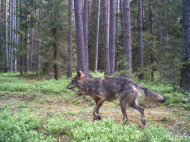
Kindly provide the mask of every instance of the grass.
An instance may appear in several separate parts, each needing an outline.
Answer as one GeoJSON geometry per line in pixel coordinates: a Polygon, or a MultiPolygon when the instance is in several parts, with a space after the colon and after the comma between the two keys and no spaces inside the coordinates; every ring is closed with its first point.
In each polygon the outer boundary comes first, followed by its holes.
{"type": "Polygon", "coordinates": [[[104,121],[89,122],[79,118],[74,120],[68,119],[61,113],[56,113],[51,117],[39,116],[33,115],[28,109],[24,109],[21,111],[11,112],[7,110],[1,110],[0,117],[0,141],[5,142],[13,142],[36,141],[36,142],[43,141],[47,141],[51,142],[56,141],[72,141],[79,142],[84,141],[100,142],[98,141],[107,142],[113,141],[124,142],[129,142],[133,141],[140,142],[161,142],[184,141],[189,141],[190,139],[189,137],[176,137],[167,129],[160,126],[154,125],[149,125],[142,130],[137,127],[137,125],[132,124],[127,126],[120,124],[114,123],[113,120],[107,119],[102,120],[104,121]]]}
{"type": "MultiPolygon", "coordinates": [[[[41,80],[37,81],[38,78],[30,79],[30,76],[25,77],[21,77],[17,74],[5,73],[7,74],[0,74],[0,142],[21,142],[28,141],[35,142],[46,141],[50,142],[59,141],[73,141],[77,142],[86,141],[103,141],[108,142],[112,141],[125,142],[130,141],[149,142],[182,141],[186,142],[190,141],[190,137],[184,134],[183,136],[175,135],[168,128],[163,127],[165,123],[171,123],[172,127],[176,122],[185,121],[185,125],[190,126],[190,114],[186,114],[185,110],[189,110],[190,99],[188,97],[186,102],[183,101],[184,95],[180,93],[172,91],[172,87],[169,85],[156,84],[145,81],[139,83],[165,96],[169,100],[159,108],[164,111],[163,105],[176,109],[177,114],[174,119],[173,117],[175,115],[169,116],[161,114],[150,118],[148,117],[153,115],[148,113],[145,115],[150,122],[155,122],[158,120],[157,116],[160,118],[160,123],[154,124],[150,123],[145,127],[140,126],[133,124],[122,125],[121,123],[116,120],[117,124],[111,118],[117,115],[121,115],[120,109],[118,108],[114,110],[116,114],[112,114],[113,106],[110,108],[106,106],[107,113],[104,109],[105,116],[111,116],[101,121],[91,122],[92,115],[91,112],[93,108],[88,106],[94,104],[90,97],[86,96],[79,97],[72,91],[65,88],[71,80],[64,76],[58,81],[53,79],[47,80],[41,80]]],[[[133,123],[132,119],[134,118],[138,119],[139,113],[129,113],[129,118],[133,123]]],[[[103,73],[90,73],[92,76],[103,77],[103,73]]],[[[186,130],[188,133],[189,129],[186,130]]],[[[118,102],[112,104],[117,104],[118,102]]]]}

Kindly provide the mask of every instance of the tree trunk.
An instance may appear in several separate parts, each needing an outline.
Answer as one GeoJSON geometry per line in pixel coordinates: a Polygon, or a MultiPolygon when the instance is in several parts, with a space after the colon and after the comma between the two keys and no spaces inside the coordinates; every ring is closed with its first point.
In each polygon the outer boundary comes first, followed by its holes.
{"type": "Polygon", "coordinates": [[[130,10],[130,0],[123,0],[123,17],[124,23],[123,27],[124,25],[123,29],[124,27],[123,40],[124,52],[125,60],[127,64],[127,65],[123,68],[129,72],[129,75],[131,75],[132,71],[132,55],[131,40],[131,25],[130,10]]]}
{"type": "Polygon", "coordinates": [[[15,34],[16,28],[16,0],[14,0],[13,3],[13,30],[14,28],[13,33],[13,58],[14,56],[13,61],[13,69],[15,73],[15,65],[16,51],[16,32],[15,34]]]}
{"type": "Polygon", "coordinates": [[[84,39],[85,53],[86,68],[86,75],[88,75],[89,71],[89,63],[88,48],[88,38],[89,40],[88,35],[88,0],[84,0],[84,16],[83,27],[84,39]]]}
{"type": "Polygon", "coordinates": [[[53,33],[54,41],[53,45],[54,57],[54,79],[58,80],[58,71],[57,58],[57,40],[56,35],[57,37],[56,33],[56,29],[53,29],[53,33]]]}
{"type": "Polygon", "coordinates": [[[183,40],[182,57],[182,62],[184,63],[182,68],[181,71],[181,81],[180,85],[183,90],[184,88],[184,90],[189,92],[190,90],[190,62],[189,64],[190,58],[190,47],[189,49],[190,45],[190,1],[188,0],[182,0],[183,6],[183,40]]]}
{"type": "Polygon", "coordinates": [[[99,30],[100,16],[100,0],[98,0],[98,6],[97,13],[98,11],[97,16],[97,25],[96,30],[97,28],[96,37],[96,44],[95,57],[95,72],[97,72],[98,60],[98,51],[99,37],[99,30]]]}
{"type": "MultiPolygon", "coordinates": [[[[24,54],[20,53],[20,62],[19,61],[20,65],[20,69],[19,67],[20,71],[20,76],[24,75],[23,74],[23,55],[24,54]]],[[[22,51],[23,41],[23,34],[21,34],[20,41],[20,52],[22,51]]],[[[22,23],[22,20],[21,21],[22,23]]]]}
{"type": "MultiPolygon", "coordinates": [[[[24,42],[23,37],[23,33],[21,33],[20,38],[20,49],[19,47],[20,51],[19,57],[20,61],[19,59],[20,68],[19,66],[20,73],[20,76],[24,75],[23,74],[23,40],[24,42]]],[[[21,0],[19,3],[19,7],[22,7],[22,3],[21,0]]],[[[23,21],[22,16],[20,19],[22,24],[23,21]]],[[[21,8],[19,13],[22,13],[22,8],[21,8]]]]}
{"type": "Polygon", "coordinates": [[[110,0],[110,22],[109,26],[110,24],[109,40],[110,56],[110,74],[113,75],[115,71],[115,0],[110,0]]]}
{"type": "Polygon", "coordinates": [[[9,62],[8,57],[8,0],[6,0],[5,3],[5,53],[6,61],[5,59],[6,64],[5,68],[5,72],[7,72],[8,64],[8,60],[9,62]]]}
{"type": "Polygon", "coordinates": [[[30,71],[30,62],[29,55],[29,51],[30,45],[29,47],[30,39],[30,35],[29,31],[30,27],[29,22],[29,15],[27,15],[27,29],[26,42],[26,66],[27,72],[30,71]]]}
{"type": "Polygon", "coordinates": [[[144,53],[143,50],[142,35],[142,0],[138,0],[138,66],[141,73],[138,75],[138,77],[141,81],[142,80],[144,79],[144,75],[142,71],[144,65],[143,60],[144,60],[143,57],[144,53]]]}
{"type": "MultiPolygon", "coordinates": [[[[0,1],[0,58],[2,61],[2,55],[1,57],[2,53],[1,40],[1,34],[2,30],[1,25],[1,0],[0,1]]],[[[2,62],[0,64],[0,71],[1,73],[2,65],[1,64],[2,62]]]]}
{"type": "Polygon", "coordinates": [[[108,31],[109,33],[108,28],[108,12],[107,14],[108,9],[107,4],[107,0],[102,0],[103,16],[103,31],[104,39],[103,37],[104,47],[104,68],[105,76],[110,75],[110,64],[109,59],[110,61],[109,56],[109,44],[108,31]]]}
{"type": "Polygon", "coordinates": [[[85,51],[84,37],[83,30],[82,14],[81,6],[81,2],[78,0],[74,0],[75,17],[76,31],[76,35],[77,51],[77,65],[78,65],[77,69],[78,71],[82,71],[86,74],[87,74],[86,67],[85,54],[86,56],[85,51]]]}
{"type": "Polygon", "coordinates": [[[72,0],[69,0],[69,10],[68,13],[69,13],[68,17],[69,15],[68,20],[68,31],[69,29],[68,34],[68,53],[69,57],[68,68],[68,77],[72,77],[72,11],[73,5],[72,0]]]}
{"type": "MultiPolygon", "coordinates": [[[[153,29],[152,21],[152,7],[150,3],[149,4],[149,23],[150,21],[149,29],[151,35],[152,33],[152,27],[153,29]]],[[[151,69],[151,82],[155,81],[154,80],[154,74],[155,68],[153,67],[151,69]]],[[[151,51],[150,56],[151,63],[153,66],[154,61],[153,51],[151,51]]]]}
{"type": "MultiPolygon", "coordinates": [[[[110,0],[107,0],[107,17],[108,21],[107,19],[108,23],[107,21],[108,25],[108,47],[109,45],[109,38],[110,32],[109,34],[110,30],[109,32],[110,25],[109,27],[110,23],[110,0]]],[[[109,49],[109,51],[110,51],[110,50],[109,49]]]]}
{"type": "MultiPolygon", "coordinates": [[[[18,42],[19,37],[17,33],[16,34],[16,41],[15,54],[16,54],[15,59],[15,72],[19,71],[18,70],[18,54],[17,56],[18,48],[18,44],[19,40],[18,42]]],[[[19,29],[19,9],[20,11],[19,6],[19,0],[16,0],[16,31],[20,30],[19,29]]]]}
{"type": "Polygon", "coordinates": [[[118,56],[119,43],[118,45],[119,39],[119,0],[116,0],[116,44],[114,45],[116,45],[115,49],[116,47],[115,51],[116,49],[115,61],[116,63],[115,64],[116,68],[115,68],[117,72],[119,69],[119,56],[118,58],[119,54],[118,56]]]}
{"type": "Polygon", "coordinates": [[[91,18],[92,10],[92,0],[89,0],[89,20],[91,18]]]}
{"type": "Polygon", "coordinates": [[[123,0],[120,0],[120,9],[121,17],[120,15],[121,24],[121,28],[123,31],[124,26],[123,13],[123,0]]]}

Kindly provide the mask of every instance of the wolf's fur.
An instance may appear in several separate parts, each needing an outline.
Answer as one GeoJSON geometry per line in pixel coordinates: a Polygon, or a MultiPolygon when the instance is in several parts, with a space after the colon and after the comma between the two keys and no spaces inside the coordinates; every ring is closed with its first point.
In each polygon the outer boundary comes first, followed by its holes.
{"type": "Polygon", "coordinates": [[[80,71],[72,80],[72,82],[66,87],[69,89],[73,89],[71,88],[77,87],[80,91],[89,95],[95,100],[96,104],[96,105],[93,111],[94,119],[95,120],[101,119],[102,118],[98,115],[99,113],[99,109],[105,100],[110,101],[115,99],[118,98],[120,99],[120,103],[121,109],[123,116],[123,122],[126,123],[128,118],[127,117],[126,109],[127,105],[133,107],[133,108],[138,110],[141,114],[141,120],[143,124],[145,124],[144,113],[144,109],[139,106],[138,103],[139,91],[143,92],[144,95],[152,100],[160,102],[164,102],[165,98],[162,96],[140,85],[133,82],[133,80],[126,78],[117,77],[109,78],[97,78],[87,77],[80,71]]]}

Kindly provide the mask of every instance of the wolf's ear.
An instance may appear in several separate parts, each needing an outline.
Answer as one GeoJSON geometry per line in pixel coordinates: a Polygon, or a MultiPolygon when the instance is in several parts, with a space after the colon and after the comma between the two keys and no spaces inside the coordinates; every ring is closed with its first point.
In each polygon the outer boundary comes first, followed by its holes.
{"type": "Polygon", "coordinates": [[[85,76],[83,72],[82,71],[78,71],[77,74],[78,80],[79,80],[85,76]]]}

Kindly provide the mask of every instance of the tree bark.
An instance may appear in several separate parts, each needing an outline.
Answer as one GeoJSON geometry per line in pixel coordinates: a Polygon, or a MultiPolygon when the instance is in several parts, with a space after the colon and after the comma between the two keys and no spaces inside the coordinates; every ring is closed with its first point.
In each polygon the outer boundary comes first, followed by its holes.
{"type": "Polygon", "coordinates": [[[84,0],[84,16],[83,27],[84,39],[85,53],[86,68],[86,75],[88,75],[89,71],[89,63],[88,48],[88,38],[89,40],[88,35],[88,0],[84,0]]]}
{"type": "Polygon", "coordinates": [[[118,45],[119,39],[119,0],[116,0],[116,42],[115,40],[116,44],[114,45],[116,45],[115,49],[116,47],[115,51],[116,49],[115,62],[116,62],[115,65],[116,67],[115,68],[117,72],[119,69],[119,59],[118,55],[119,43],[118,45]]]}
{"type": "Polygon", "coordinates": [[[131,75],[132,71],[132,55],[131,40],[131,25],[130,10],[130,0],[123,0],[123,13],[124,23],[123,27],[124,25],[123,29],[124,27],[123,40],[124,52],[125,60],[127,64],[127,65],[123,68],[129,72],[129,75],[131,75]]]}
{"type": "MultiPolygon", "coordinates": [[[[150,3],[149,4],[149,24],[150,22],[149,29],[151,35],[152,33],[152,27],[153,29],[152,20],[152,7],[150,3]]],[[[154,73],[155,69],[153,66],[151,69],[151,82],[155,81],[154,80],[154,73]]],[[[154,56],[152,51],[151,50],[150,57],[150,59],[152,66],[154,62],[154,56]]]]}
{"type": "Polygon", "coordinates": [[[68,53],[69,57],[68,68],[68,77],[72,77],[72,11],[73,5],[72,0],[69,0],[69,9],[68,14],[69,12],[68,23],[68,31],[69,29],[68,34],[68,53]]]}
{"type": "Polygon", "coordinates": [[[8,64],[8,60],[9,62],[8,57],[8,0],[6,0],[5,3],[5,52],[6,62],[5,60],[6,63],[5,72],[7,72],[8,64]]]}
{"type": "Polygon", "coordinates": [[[98,11],[97,16],[97,25],[96,30],[97,28],[96,37],[96,43],[95,56],[95,72],[97,72],[98,60],[98,51],[99,37],[99,30],[100,16],[100,0],[98,0],[98,6],[97,13],[98,11]]]}
{"type": "Polygon", "coordinates": [[[142,80],[144,79],[144,75],[142,71],[144,64],[143,62],[144,58],[143,60],[144,53],[143,49],[142,36],[142,0],[138,0],[138,66],[141,73],[138,75],[138,77],[141,81],[142,80]]]}
{"type": "Polygon", "coordinates": [[[120,0],[120,9],[121,17],[120,15],[121,24],[121,28],[123,31],[124,26],[123,13],[123,0],[120,0]]]}
{"type": "Polygon", "coordinates": [[[76,31],[76,36],[77,52],[77,69],[78,71],[82,71],[86,74],[87,74],[86,67],[85,54],[86,56],[85,51],[84,37],[83,30],[82,14],[81,6],[81,2],[78,0],[74,0],[75,17],[76,31]]]}
{"type": "MultiPolygon", "coordinates": [[[[23,33],[21,33],[20,38],[20,52],[19,57],[20,61],[19,59],[20,68],[19,66],[20,76],[24,75],[23,74],[23,57],[24,59],[23,54],[23,40],[24,42],[23,37],[23,33]]],[[[22,3],[21,0],[19,3],[19,7],[22,7],[22,3]]],[[[22,16],[20,19],[22,24],[23,21],[22,16]]],[[[22,8],[21,8],[19,13],[22,13],[22,8]]]]}
{"type": "Polygon", "coordinates": [[[104,68],[105,76],[110,75],[110,64],[109,59],[110,61],[109,56],[109,40],[108,33],[109,35],[108,31],[109,33],[108,26],[108,11],[107,13],[108,9],[107,4],[107,0],[102,0],[103,16],[103,33],[104,39],[103,37],[104,42],[103,40],[104,44],[103,42],[104,46],[104,68]]]}
{"type": "MultiPolygon", "coordinates": [[[[2,53],[1,40],[1,34],[2,30],[1,23],[1,0],[0,1],[0,59],[2,59],[2,55],[1,57],[2,53]]],[[[2,63],[1,61],[0,66],[0,72],[2,68],[1,62],[2,63]]]]}
{"type": "Polygon", "coordinates": [[[109,35],[110,33],[109,37],[109,41],[110,57],[110,74],[113,75],[115,71],[115,27],[116,29],[115,24],[115,0],[110,0],[110,24],[109,24],[110,26],[109,31],[110,29],[109,35]]]}
{"type": "Polygon", "coordinates": [[[56,27],[54,30],[53,28],[53,33],[54,41],[53,45],[54,57],[54,79],[57,80],[58,80],[58,71],[57,58],[57,40],[56,35],[57,37],[56,32],[57,32],[56,27]]]}
{"type": "Polygon", "coordinates": [[[182,54],[182,58],[183,66],[181,70],[181,81],[180,85],[183,90],[184,88],[184,90],[189,92],[190,90],[190,61],[189,63],[190,59],[190,1],[188,0],[182,0],[183,6],[183,41],[182,54]]]}

